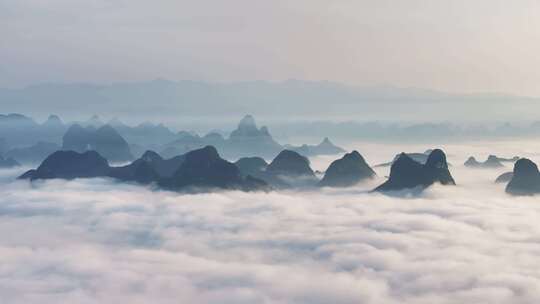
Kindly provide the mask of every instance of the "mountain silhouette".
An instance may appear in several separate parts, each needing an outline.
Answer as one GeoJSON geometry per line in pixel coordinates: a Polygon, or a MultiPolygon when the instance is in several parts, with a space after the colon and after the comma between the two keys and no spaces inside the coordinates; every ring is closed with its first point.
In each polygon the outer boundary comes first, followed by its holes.
{"type": "Polygon", "coordinates": [[[59,151],[55,152],[45,159],[37,169],[28,171],[19,178],[34,180],[39,179],[53,179],[57,178],[62,179],[89,178],[94,177],[103,177],[108,175],[110,169],[107,160],[94,151],[88,151],[80,153],[73,151],[59,151]]]}
{"type": "Polygon", "coordinates": [[[511,179],[506,188],[506,192],[513,195],[531,195],[535,194],[540,193],[540,173],[536,164],[530,160],[525,158],[522,158],[515,163],[514,166],[512,179],[511,179]]]}
{"type": "Polygon", "coordinates": [[[207,146],[206,147],[185,153],[184,160],[178,169],[171,178],[163,179],[160,181],[160,185],[166,188],[176,190],[193,190],[213,188],[222,189],[251,191],[254,190],[262,190],[268,186],[264,181],[258,180],[251,176],[247,179],[243,178],[237,166],[221,158],[215,147],[207,146]]]}
{"type": "Polygon", "coordinates": [[[325,137],[322,142],[317,145],[309,145],[305,144],[301,146],[293,146],[287,145],[286,148],[293,151],[305,156],[328,155],[333,155],[345,152],[345,150],[333,144],[328,137],[325,137]]]}
{"type": "Polygon", "coordinates": [[[266,169],[267,173],[275,175],[279,175],[293,177],[305,176],[310,177],[316,177],[313,171],[310,167],[309,160],[305,157],[296,152],[289,150],[284,150],[280,152],[268,166],[266,169]]]}
{"type": "Polygon", "coordinates": [[[443,151],[439,149],[434,149],[429,155],[425,165],[414,160],[403,152],[396,161],[392,165],[389,178],[386,182],[376,188],[374,191],[384,192],[418,188],[420,190],[430,186],[435,183],[439,183],[443,185],[456,185],[448,169],[448,165],[446,160],[446,156],[443,151]]]}
{"type": "Polygon", "coordinates": [[[345,154],[342,158],[332,162],[326,171],[322,180],[320,181],[319,186],[340,187],[349,187],[365,179],[373,178],[376,174],[370,167],[360,153],[355,151],[345,154]]]}
{"type": "Polygon", "coordinates": [[[33,145],[29,147],[15,148],[11,149],[5,153],[5,156],[12,158],[23,164],[37,164],[42,162],[48,156],[56,151],[60,150],[60,146],[54,143],[40,141],[33,145]]]}
{"type": "Polygon", "coordinates": [[[75,151],[81,153],[85,151],[94,150],[112,162],[123,162],[132,160],[133,158],[128,144],[122,136],[112,127],[108,125],[104,125],[97,129],[90,127],[83,127],[78,124],[74,124],[68,129],[63,137],[62,149],[75,151]]]}
{"type": "Polygon", "coordinates": [[[473,156],[469,157],[465,163],[463,164],[467,167],[474,168],[499,168],[504,167],[500,160],[497,156],[493,155],[489,155],[486,161],[484,162],[478,162],[473,156]]]}
{"type": "Polygon", "coordinates": [[[242,175],[246,176],[250,175],[254,177],[259,176],[267,169],[268,164],[263,158],[257,157],[246,157],[242,158],[235,162],[235,164],[239,169],[242,175]]]}

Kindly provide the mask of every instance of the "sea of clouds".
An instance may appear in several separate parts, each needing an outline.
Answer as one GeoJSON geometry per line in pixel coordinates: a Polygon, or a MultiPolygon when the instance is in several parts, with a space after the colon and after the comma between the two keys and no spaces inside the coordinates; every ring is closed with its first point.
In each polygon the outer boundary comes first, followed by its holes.
{"type": "MultiPolygon", "coordinates": [[[[367,192],[388,174],[388,168],[378,168],[379,180],[347,189],[317,191],[256,193],[226,192],[208,194],[186,195],[117,183],[104,179],[56,180],[31,184],[13,179],[21,170],[0,171],[0,303],[7,303],[302,303],[540,303],[540,199],[536,197],[510,197],[504,193],[504,186],[492,183],[497,175],[512,169],[484,170],[463,168],[462,163],[471,153],[483,160],[490,152],[506,157],[517,155],[539,159],[540,145],[530,142],[481,142],[443,146],[452,164],[451,170],[458,185],[454,187],[434,186],[419,197],[392,197],[367,192]]],[[[349,146],[359,150],[372,165],[387,161],[400,151],[414,152],[433,147],[422,145],[397,146],[363,143],[349,146]]],[[[323,170],[334,157],[323,157],[312,160],[313,167],[323,170]]]]}

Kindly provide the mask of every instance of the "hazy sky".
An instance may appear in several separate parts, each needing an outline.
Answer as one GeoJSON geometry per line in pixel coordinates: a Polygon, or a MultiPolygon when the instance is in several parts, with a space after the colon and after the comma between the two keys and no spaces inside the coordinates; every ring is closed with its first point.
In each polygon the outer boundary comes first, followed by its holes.
{"type": "Polygon", "coordinates": [[[415,86],[462,92],[475,91],[501,91],[530,95],[540,95],[540,2],[533,0],[508,1],[498,0],[409,0],[405,1],[367,0],[275,0],[269,1],[247,0],[208,1],[160,0],[0,0],[0,87],[14,87],[40,82],[66,82],[83,81],[100,82],[142,80],[157,78],[227,81],[260,79],[277,80],[292,78],[311,80],[330,80],[362,85],[389,83],[402,86],[415,86]]]}

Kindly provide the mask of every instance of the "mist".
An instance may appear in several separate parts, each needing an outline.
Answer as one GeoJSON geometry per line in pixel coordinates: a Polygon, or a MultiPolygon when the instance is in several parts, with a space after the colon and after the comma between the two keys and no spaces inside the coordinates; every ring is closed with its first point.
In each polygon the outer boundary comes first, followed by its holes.
{"type": "MultiPolygon", "coordinates": [[[[493,142],[479,145],[450,145],[444,146],[457,187],[433,186],[419,196],[393,197],[368,192],[388,174],[388,168],[376,168],[379,179],[343,190],[301,191],[282,191],[266,193],[220,192],[192,195],[185,195],[101,179],[55,180],[31,183],[9,179],[19,173],[15,171],[2,171],[0,194],[0,227],[4,233],[0,241],[0,292],[8,303],[56,303],[60,301],[75,303],[116,303],[123,300],[132,303],[255,303],[453,303],[476,302],[505,303],[536,303],[540,298],[538,287],[540,276],[537,265],[539,227],[535,218],[540,209],[535,197],[512,197],[504,193],[504,185],[494,184],[495,176],[512,168],[476,170],[463,167],[462,162],[472,153],[481,159],[491,153],[502,156],[519,155],[539,160],[538,144],[531,142],[493,142]]],[[[410,152],[432,148],[423,144],[397,145],[354,143],[349,146],[359,150],[371,165],[388,160],[400,151],[410,152]]],[[[325,169],[332,157],[317,157],[310,162],[315,169],[325,169]]]]}

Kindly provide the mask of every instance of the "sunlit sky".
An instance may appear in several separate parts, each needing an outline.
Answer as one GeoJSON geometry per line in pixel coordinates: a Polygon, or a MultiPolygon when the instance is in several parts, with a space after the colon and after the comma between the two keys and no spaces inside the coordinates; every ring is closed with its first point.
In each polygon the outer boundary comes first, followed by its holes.
{"type": "Polygon", "coordinates": [[[367,0],[283,0],[261,1],[257,0],[197,1],[171,0],[0,0],[0,87],[18,87],[41,82],[86,82],[105,83],[119,81],[134,81],[164,78],[175,80],[189,79],[213,81],[267,80],[278,81],[292,78],[308,80],[328,80],[357,85],[388,84],[429,88],[455,92],[505,92],[540,97],[540,2],[532,0],[509,1],[497,0],[409,0],[403,1],[367,0]]]}

